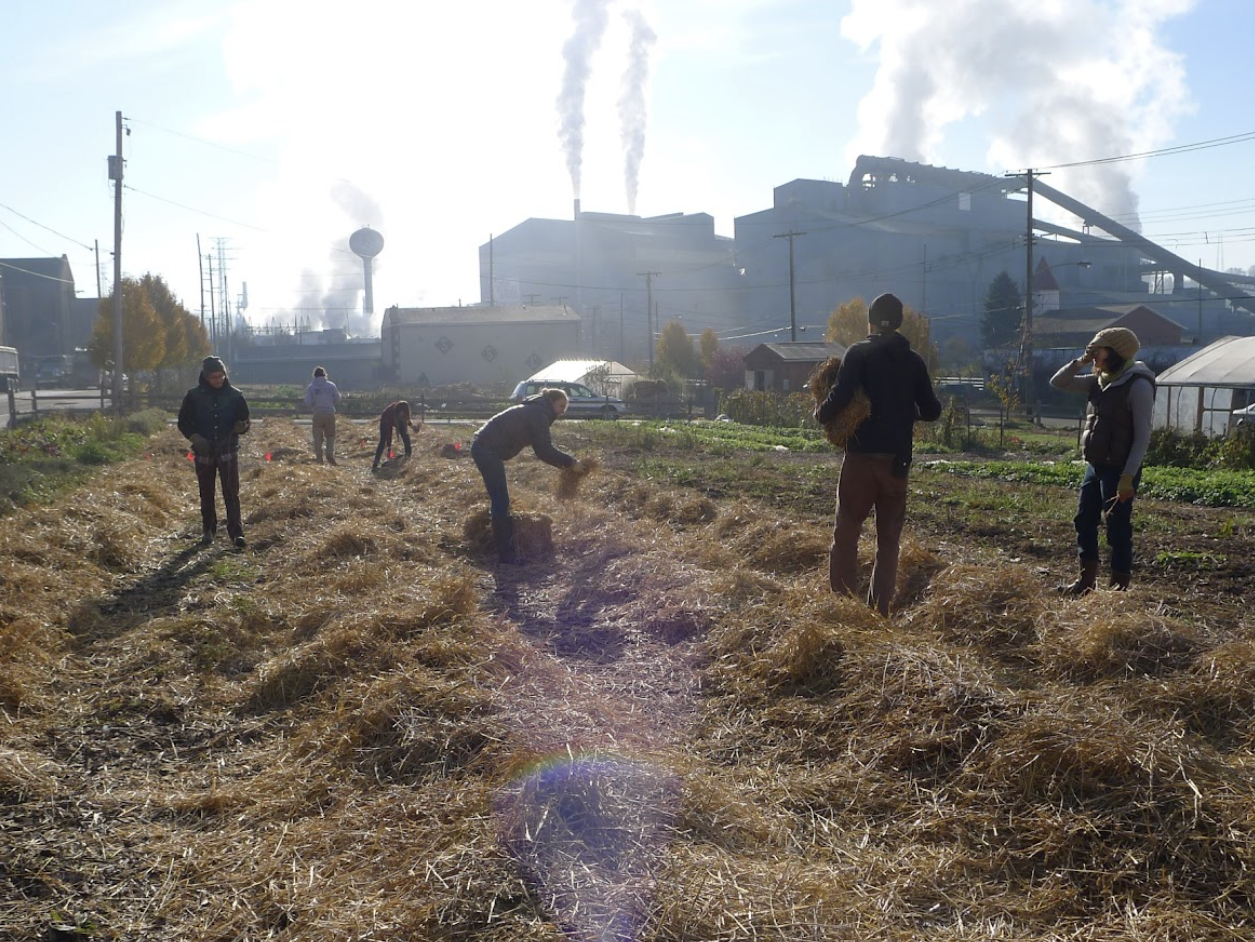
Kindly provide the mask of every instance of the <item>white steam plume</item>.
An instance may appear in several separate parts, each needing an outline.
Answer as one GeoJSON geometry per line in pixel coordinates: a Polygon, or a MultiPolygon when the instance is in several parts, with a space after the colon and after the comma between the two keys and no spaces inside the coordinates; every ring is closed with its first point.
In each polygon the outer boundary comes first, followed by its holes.
{"type": "MultiPolygon", "coordinates": [[[[966,118],[980,118],[990,134],[986,157],[991,167],[1016,170],[1154,150],[1170,140],[1173,121],[1190,108],[1181,57],[1162,46],[1160,30],[1167,21],[1189,11],[1197,0],[1054,0],[1048,3],[1009,3],[1004,0],[954,0],[942,5],[929,0],[852,0],[851,12],[842,20],[842,35],[865,50],[879,43],[879,65],[872,88],[859,105],[860,130],[846,151],[850,166],[859,153],[938,163],[947,126],[966,118]]],[[[1128,163],[1059,170],[1050,183],[1110,215],[1136,223],[1137,199],[1131,187],[1128,163]]]]}
{"type": "Polygon", "coordinates": [[[640,10],[626,10],[623,15],[629,27],[629,44],[627,62],[623,77],[621,94],[618,100],[622,144],[624,151],[624,168],[628,213],[634,215],[638,190],[640,166],[644,155],[647,121],[646,89],[650,71],[650,50],[658,38],[640,10]]]}
{"type": "Polygon", "coordinates": [[[591,73],[591,59],[599,47],[607,25],[609,0],[574,0],[572,14],[574,30],[563,46],[563,54],[566,65],[559,95],[556,103],[559,117],[559,135],[565,154],[575,197],[579,197],[580,192],[584,123],[584,106],[586,86],[591,73]]]}

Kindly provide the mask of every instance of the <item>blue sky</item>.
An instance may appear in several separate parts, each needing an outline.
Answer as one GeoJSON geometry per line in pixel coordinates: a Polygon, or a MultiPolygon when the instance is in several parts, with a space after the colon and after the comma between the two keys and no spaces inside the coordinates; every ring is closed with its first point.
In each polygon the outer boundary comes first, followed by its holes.
{"type": "MultiPolygon", "coordinates": [[[[127,118],[124,273],[161,273],[193,312],[200,308],[197,235],[205,254],[224,238],[231,296],[247,282],[252,323],[318,316],[324,299],[360,276],[360,261],[347,251],[347,235],[363,224],[379,229],[387,242],[375,268],[375,326],[383,307],[477,302],[477,246],[527,217],[569,218],[575,189],[559,130],[558,93],[578,70],[564,55],[578,12],[605,27],[583,82],[579,193],[585,211],[629,211],[620,102],[635,36],[636,141],[644,141],[636,178],[636,213],[709,212],[728,236],[735,216],[769,207],[773,187],[799,177],[846,180],[857,152],[881,154],[994,173],[1150,151],[1255,132],[1244,43],[1255,25],[1255,8],[1243,0],[952,0],[659,0],[650,3],[586,0],[483,0],[474,4],[244,0],[234,3],[64,0],[56,4],[9,6],[0,40],[6,146],[0,149],[0,258],[68,254],[80,289],[95,296],[94,243],[98,239],[106,292],[111,277],[112,189],[105,172],[118,110],[127,118]]],[[[1049,182],[1123,220],[1140,219],[1144,233],[1213,268],[1255,266],[1255,140],[1168,156],[1053,172],[1049,182]]]]}

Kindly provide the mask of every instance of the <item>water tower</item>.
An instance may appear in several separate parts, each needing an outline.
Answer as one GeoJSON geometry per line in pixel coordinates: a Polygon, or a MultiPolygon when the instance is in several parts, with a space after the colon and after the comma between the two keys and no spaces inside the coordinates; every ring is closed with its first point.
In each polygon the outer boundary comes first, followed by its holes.
{"type": "Polygon", "coordinates": [[[385,241],[380,233],[368,227],[364,227],[351,234],[349,241],[349,246],[352,252],[363,259],[364,269],[364,293],[363,312],[368,315],[373,314],[373,260],[382,250],[385,241]]]}

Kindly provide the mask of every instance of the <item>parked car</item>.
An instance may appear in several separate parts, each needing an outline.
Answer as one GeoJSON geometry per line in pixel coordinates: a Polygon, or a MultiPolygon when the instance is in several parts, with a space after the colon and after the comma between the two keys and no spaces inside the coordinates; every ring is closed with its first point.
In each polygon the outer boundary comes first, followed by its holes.
{"type": "Polygon", "coordinates": [[[526,398],[536,395],[546,388],[558,388],[567,393],[569,402],[567,415],[616,419],[625,413],[627,407],[623,400],[615,397],[599,395],[583,384],[561,381],[548,381],[531,379],[519,383],[514,390],[511,397],[514,402],[521,402],[526,398]]]}

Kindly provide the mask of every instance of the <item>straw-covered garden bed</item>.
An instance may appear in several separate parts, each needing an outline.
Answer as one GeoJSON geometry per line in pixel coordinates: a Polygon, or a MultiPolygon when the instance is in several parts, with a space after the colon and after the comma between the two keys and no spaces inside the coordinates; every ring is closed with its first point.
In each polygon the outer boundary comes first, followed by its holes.
{"type": "Polygon", "coordinates": [[[466,429],[425,427],[409,462],[370,476],[371,445],[348,439],[336,468],[313,464],[304,427],[276,419],[254,424],[242,460],[247,549],[200,545],[193,472],[175,432],[154,437],[149,456],[112,467],[55,505],[12,513],[0,525],[0,938],[155,940],[990,940],[1222,940],[1255,936],[1255,638],[1240,596],[1191,614],[1144,579],[1132,592],[1066,600],[1051,591],[1055,574],[1007,552],[1006,531],[1060,528],[1060,520],[1005,522],[996,541],[956,518],[950,543],[935,509],[959,498],[941,474],[912,483],[924,528],[907,527],[897,610],[890,621],[826,590],[826,548],[834,463],[822,506],[764,500],[760,465],[754,493],[713,496],[632,473],[632,457],[572,422],[554,426],[558,443],[596,460],[577,482],[524,455],[507,466],[528,565],[497,567],[466,429]]]}

